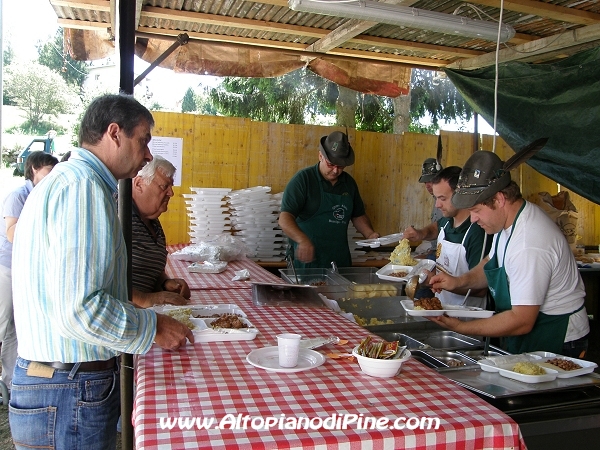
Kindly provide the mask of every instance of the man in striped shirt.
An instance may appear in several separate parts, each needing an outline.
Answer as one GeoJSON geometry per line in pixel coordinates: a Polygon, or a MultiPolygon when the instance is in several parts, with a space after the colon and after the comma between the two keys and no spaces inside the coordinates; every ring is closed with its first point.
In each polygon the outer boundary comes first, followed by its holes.
{"type": "Polygon", "coordinates": [[[165,271],[167,260],[166,238],[158,216],[167,211],[170,198],[174,195],[173,190],[173,178],[176,168],[167,160],[159,156],[154,156],[153,160],[145,166],[132,181],[132,269],[133,303],[141,307],[148,307],[158,304],[166,304],[185,305],[190,297],[190,291],[186,281],[182,279],[172,279],[168,277],[165,271]]]}
{"type": "Polygon", "coordinates": [[[83,117],[79,134],[80,148],[73,151],[69,161],[60,164],[33,190],[24,207],[15,233],[13,259],[13,297],[19,356],[14,372],[9,418],[15,448],[67,448],[106,449],[115,448],[120,396],[117,356],[122,353],[142,354],[148,351],[154,342],[162,348],[174,350],[194,339],[191,330],[168,316],[156,314],[153,310],[136,308],[127,298],[127,255],[115,201],[118,180],[133,177],[152,158],[148,146],[154,121],[150,112],[132,97],[123,95],[105,95],[93,100],[83,117]]]}

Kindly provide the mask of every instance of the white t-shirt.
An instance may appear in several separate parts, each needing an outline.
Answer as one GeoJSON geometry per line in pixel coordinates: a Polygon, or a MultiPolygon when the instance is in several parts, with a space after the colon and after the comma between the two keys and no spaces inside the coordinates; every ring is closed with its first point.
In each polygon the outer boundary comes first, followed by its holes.
{"type": "MultiPolygon", "coordinates": [[[[506,251],[506,263],[504,264],[504,251],[507,240],[511,234],[512,226],[496,234],[492,246],[489,256],[493,258],[498,238],[498,264],[505,267],[508,279],[512,305],[539,305],[542,313],[552,315],[572,313],[581,307],[585,300],[585,289],[572,252],[564,236],[556,224],[536,205],[527,202],[516,222],[515,228],[506,251]]],[[[565,343],[585,336],[589,331],[589,322],[585,308],[570,316],[565,343]]]]}

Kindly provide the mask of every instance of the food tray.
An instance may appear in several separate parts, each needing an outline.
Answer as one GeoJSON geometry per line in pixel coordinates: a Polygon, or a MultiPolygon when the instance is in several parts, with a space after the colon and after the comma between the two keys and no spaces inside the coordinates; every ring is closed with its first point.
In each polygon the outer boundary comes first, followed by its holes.
{"type": "MultiPolygon", "coordinates": [[[[552,381],[556,379],[558,375],[558,371],[544,367],[543,368],[546,372],[546,374],[540,375],[527,375],[518,373],[511,370],[515,363],[510,363],[506,364],[502,364],[498,366],[498,371],[501,376],[523,382],[528,383],[540,383],[545,382],[552,381]]],[[[536,360],[535,364],[540,364],[536,360]]]]}
{"type": "Polygon", "coordinates": [[[570,378],[591,373],[598,365],[594,362],[578,359],[549,352],[537,351],[529,353],[533,355],[542,357],[537,364],[545,368],[553,369],[558,371],[558,378],[570,378]],[[547,360],[557,358],[569,360],[581,366],[581,369],[567,371],[546,362],[547,360]]]}
{"type": "Polygon", "coordinates": [[[413,269],[413,266],[406,266],[389,263],[377,271],[376,274],[380,279],[388,281],[397,282],[407,281],[408,275],[413,269]],[[389,274],[400,271],[408,273],[405,277],[396,277],[389,274]]]}
{"type": "Polygon", "coordinates": [[[201,305],[187,306],[159,305],[152,308],[158,313],[166,313],[174,310],[187,309],[191,310],[190,320],[195,326],[193,331],[195,343],[208,342],[248,340],[254,339],[258,333],[258,329],[248,320],[246,315],[237,305],[231,304],[216,304],[214,305],[201,305]],[[204,318],[197,316],[210,316],[215,314],[237,314],[248,327],[244,329],[230,329],[224,328],[216,330],[209,325],[217,318],[208,317],[204,318]]]}
{"type": "Polygon", "coordinates": [[[414,302],[411,300],[402,300],[401,303],[408,315],[419,317],[437,317],[445,314],[450,317],[465,318],[487,318],[492,316],[495,312],[473,307],[466,307],[454,305],[442,305],[443,309],[441,310],[414,310],[414,302]]]}
{"type": "Polygon", "coordinates": [[[396,233],[373,239],[369,239],[356,241],[356,245],[364,247],[376,248],[382,246],[393,244],[397,244],[401,240],[403,239],[403,233],[396,233]]]}

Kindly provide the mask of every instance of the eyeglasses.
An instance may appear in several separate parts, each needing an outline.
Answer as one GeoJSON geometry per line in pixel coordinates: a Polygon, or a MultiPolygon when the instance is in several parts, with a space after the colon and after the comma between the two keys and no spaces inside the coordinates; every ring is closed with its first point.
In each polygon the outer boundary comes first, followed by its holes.
{"type": "MultiPolygon", "coordinates": [[[[156,183],[161,190],[162,192],[166,192],[168,190],[173,187],[173,183],[164,184],[160,184],[156,183]]],[[[152,182],[155,182],[156,180],[157,179],[153,179],[152,182]]]]}
{"type": "Polygon", "coordinates": [[[323,156],[323,160],[328,168],[331,169],[335,169],[333,168],[340,170],[344,170],[346,166],[335,165],[331,163],[325,158],[323,156]]]}

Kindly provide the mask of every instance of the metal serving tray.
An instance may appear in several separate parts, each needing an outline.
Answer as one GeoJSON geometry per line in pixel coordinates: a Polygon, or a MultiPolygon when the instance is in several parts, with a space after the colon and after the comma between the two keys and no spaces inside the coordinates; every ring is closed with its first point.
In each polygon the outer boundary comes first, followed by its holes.
{"type": "Polygon", "coordinates": [[[478,338],[464,335],[452,331],[445,330],[441,331],[436,331],[432,332],[411,334],[410,336],[435,349],[442,349],[449,350],[473,347],[474,346],[483,346],[483,340],[478,338]]]}
{"type": "Polygon", "coordinates": [[[422,348],[424,344],[417,340],[405,334],[396,332],[383,332],[378,334],[381,338],[389,342],[398,341],[400,346],[406,346],[409,350],[418,349],[422,348]]]}
{"type": "Polygon", "coordinates": [[[427,350],[418,350],[421,352],[425,353],[434,358],[438,361],[442,363],[443,367],[459,367],[472,366],[477,364],[476,360],[473,359],[458,351],[436,350],[429,349],[427,350]]]}
{"type": "MultiPolygon", "coordinates": [[[[569,378],[557,379],[553,381],[533,384],[531,383],[525,383],[507,378],[502,376],[496,372],[484,372],[477,366],[471,366],[463,370],[449,369],[442,369],[441,373],[458,384],[470,390],[491,398],[498,398],[556,391],[576,388],[584,386],[596,385],[600,386],[600,375],[595,373],[569,378]]],[[[412,354],[414,358],[414,352],[412,354]]]]}

